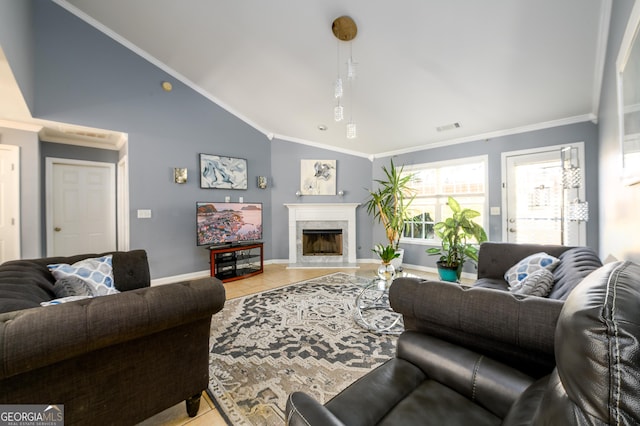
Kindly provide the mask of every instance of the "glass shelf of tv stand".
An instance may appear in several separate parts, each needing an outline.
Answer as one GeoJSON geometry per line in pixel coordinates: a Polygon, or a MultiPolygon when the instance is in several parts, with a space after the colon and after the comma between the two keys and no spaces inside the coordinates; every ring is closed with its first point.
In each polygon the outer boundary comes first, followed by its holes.
{"type": "Polygon", "coordinates": [[[263,243],[252,243],[222,247],[209,247],[210,253],[211,276],[215,277],[224,282],[229,282],[249,277],[263,272],[263,243]]]}

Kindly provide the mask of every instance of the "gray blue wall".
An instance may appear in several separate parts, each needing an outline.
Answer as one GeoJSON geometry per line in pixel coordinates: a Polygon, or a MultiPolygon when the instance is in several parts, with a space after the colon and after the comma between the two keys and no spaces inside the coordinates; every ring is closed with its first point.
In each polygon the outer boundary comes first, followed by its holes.
{"type": "MultiPolygon", "coordinates": [[[[288,209],[283,205],[287,203],[363,203],[367,196],[366,188],[371,188],[371,162],[365,158],[286,141],[273,140],[271,146],[272,184],[271,195],[273,218],[272,224],[273,254],[273,259],[288,259],[288,209]],[[295,193],[300,189],[300,159],[335,159],[337,171],[337,191],[344,190],[345,196],[308,196],[296,197],[295,193]]],[[[372,257],[371,220],[367,215],[365,208],[361,206],[356,209],[356,218],[357,258],[368,259],[372,257]]]]}
{"type": "MultiPolygon", "coordinates": [[[[256,175],[271,175],[269,142],[265,136],[102,33],[50,2],[38,1],[34,13],[36,73],[34,117],[125,132],[128,136],[128,150],[130,190],[130,247],[147,249],[153,278],[208,270],[208,251],[195,245],[195,201],[222,201],[229,195],[235,202],[240,195],[247,201],[265,203],[264,222],[271,223],[269,192],[256,188],[256,175]],[[241,157],[247,159],[249,189],[242,191],[199,189],[198,153],[241,157]],[[173,167],[186,167],[190,178],[187,184],[180,185],[173,183],[173,167]],[[152,209],[152,219],[137,219],[137,209],[152,209]],[[172,82],[174,90],[169,93],[163,91],[160,84],[164,79],[172,82]]],[[[266,226],[264,240],[271,241],[271,230],[266,226]]],[[[271,259],[271,247],[267,245],[264,256],[271,259]]]]}
{"type": "MultiPolygon", "coordinates": [[[[227,194],[235,202],[240,195],[247,201],[264,203],[265,243],[265,259],[286,260],[288,256],[286,203],[325,202],[363,202],[374,178],[379,177],[382,165],[388,164],[388,157],[374,160],[280,140],[270,141],[262,134],[111,39],[49,1],[23,1],[28,6],[15,6],[16,0],[0,0],[0,44],[14,67],[35,117],[124,132],[129,136],[131,248],[144,248],[149,252],[151,271],[154,278],[208,270],[208,253],[195,245],[195,201],[222,201],[227,194]],[[249,170],[249,189],[245,191],[208,190],[198,188],[198,153],[216,154],[247,158],[249,170]],[[337,159],[337,188],[345,191],[345,196],[296,197],[300,176],[300,159],[337,159]],[[172,183],[173,167],[188,167],[189,182],[183,186],[172,183]],[[269,189],[260,191],[255,184],[258,175],[269,177],[269,189]],[[152,209],[152,219],[136,219],[136,209],[152,209]],[[159,83],[164,80],[171,81],[175,89],[169,93],[162,91],[159,83]],[[3,31],[5,24],[16,25],[15,31],[3,31]],[[33,6],[33,22],[28,21],[30,10],[33,6]],[[34,58],[32,63],[22,57],[34,58]]],[[[500,152],[583,141],[586,147],[587,199],[592,205],[599,205],[597,180],[601,181],[600,198],[606,190],[601,183],[609,181],[598,174],[598,126],[592,123],[583,123],[400,155],[394,161],[398,164],[414,164],[484,154],[489,156],[489,202],[491,206],[500,206],[500,152]]],[[[358,210],[357,255],[359,259],[372,259],[370,248],[374,243],[384,241],[383,229],[374,224],[361,206],[358,210]]],[[[588,225],[587,243],[592,247],[618,245],[598,232],[598,212],[595,208],[588,225]]],[[[436,258],[424,255],[425,246],[406,245],[405,261],[410,264],[433,266],[436,258]]],[[[491,217],[488,231],[492,240],[501,240],[501,217],[491,217]]],[[[38,205],[41,192],[38,180],[32,187],[38,195],[38,205]]],[[[29,155],[28,161],[38,162],[38,156],[29,155]]],[[[601,226],[612,226],[601,218],[601,226]]],[[[629,195],[637,197],[637,189],[629,195]]]]}
{"type": "MultiPolygon", "coordinates": [[[[598,136],[598,127],[594,123],[586,122],[535,131],[437,148],[395,156],[394,165],[411,165],[481,155],[488,155],[488,194],[489,206],[501,206],[502,189],[501,166],[501,154],[504,152],[521,150],[544,146],[559,145],[576,142],[584,142],[585,148],[586,199],[591,205],[598,206],[598,166],[597,162],[598,136]]],[[[424,245],[410,244],[402,244],[401,247],[405,248],[404,263],[434,267],[438,257],[426,255],[424,245]]],[[[587,245],[598,249],[598,212],[592,211],[587,226],[587,245]]],[[[502,241],[502,224],[503,216],[489,216],[488,236],[491,241],[502,241]]],[[[389,164],[389,158],[375,159],[373,171],[375,179],[381,176],[381,166],[389,164]]],[[[385,241],[381,230],[377,230],[375,236],[380,241],[385,241]]],[[[465,271],[472,271],[471,265],[467,265],[465,271]]]]}
{"type": "Polygon", "coordinates": [[[7,58],[25,100],[31,111],[34,98],[33,80],[34,76],[33,36],[32,11],[33,5],[32,1],[0,0],[0,46],[7,58]]]}

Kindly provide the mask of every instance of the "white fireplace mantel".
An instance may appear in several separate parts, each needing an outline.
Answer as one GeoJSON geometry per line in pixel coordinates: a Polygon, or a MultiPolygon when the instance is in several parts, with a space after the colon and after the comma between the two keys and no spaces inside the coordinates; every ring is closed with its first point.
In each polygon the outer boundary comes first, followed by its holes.
{"type": "Polygon", "coordinates": [[[302,221],[346,221],[348,225],[347,228],[347,238],[349,242],[347,249],[347,262],[356,264],[356,209],[360,203],[295,203],[293,204],[283,204],[289,209],[289,261],[292,265],[298,262],[297,253],[297,222],[302,221]]]}

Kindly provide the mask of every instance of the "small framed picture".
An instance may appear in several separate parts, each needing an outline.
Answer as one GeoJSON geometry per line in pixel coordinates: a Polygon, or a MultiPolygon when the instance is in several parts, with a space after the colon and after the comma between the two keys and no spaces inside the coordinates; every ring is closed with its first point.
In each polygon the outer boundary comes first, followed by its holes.
{"type": "Polygon", "coordinates": [[[301,186],[300,188],[302,195],[336,195],[336,160],[309,160],[303,159],[301,162],[301,186]]]}
{"type": "Polygon", "coordinates": [[[238,189],[247,190],[247,159],[229,157],[207,154],[200,154],[200,187],[211,189],[238,189]]]}

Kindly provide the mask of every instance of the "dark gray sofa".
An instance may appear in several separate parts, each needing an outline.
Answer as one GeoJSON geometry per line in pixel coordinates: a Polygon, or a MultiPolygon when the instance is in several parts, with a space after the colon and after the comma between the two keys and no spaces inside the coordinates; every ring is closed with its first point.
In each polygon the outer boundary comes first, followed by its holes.
{"type": "Polygon", "coordinates": [[[481,244],[479,252],[477,280],[473,286],[503,290],[508,290],[508,284],[504,278],[506,271],[520,260],[534,253],[544,252],[560,259],[560,264],[553,270],[554,282],[551,292],[546,298],[562,300],[566,299],[571,290],[590,273],[601,266],[602,262],[595,251],[589,247],[584,246],[576,247],[555,245],[521,244],[494,242],[486,242],[481,244]]]}
{"type": "MultiPolygon", "coordinates": [[[[553,304],[562,305],[554,332],[555,367],[539,378],[523,372],[530,367],[525,359],[518,356],[519,362],[506,365],[461,343],[457,344],[434,337],[432,333],[414,330],[405,331],[399,338],[396,357],[365,375],[323,406],[304,392],[294,392],[289,397],[286,410],[287,424],[291,426],[441,425],[462,426],[502,425],[507,426],[536,425],[640,425],[640,401],[637,394],[640,384],[640,265],[624,261],[604,265],[585,277],[567,297],[567,301],[551,300],[553,304]]],[[[538,324],[530,318],[503,323],[503,311],[517,309],[513,303],[502,308],[507,292],[490,289],[475,288],[461,293],[470,298],[481,292],[484,309],[476,309],[462,322],[479,322],[475,340],[495,342],[498,334],[502,336],[503,352],[507,352],[506,345],[513,345],[515,354],[521,351],[521,337],[530,341],[538,324]],[[497,334],[498,328],[507,330],[497,334]]],[[[444,299],[437,297],[423,297],[411,305],[416,309],[443,312],[444,299]]],[[[397,303],[398,293],[416,294],[409,280],[395,280],[392,286],[391,304],[397,303]]],[[[459,328],[459,317],[451,313],[441,322],[451,329],[459,328]]],[[[522,299],[546,300],[539,297],[526,296],[522,299]]],[[[455,305],[449,309],[462,309],[465,305],[455,305]]],[[[456,286],[449,283],[441,283],[449,289],[456,286]]],[[[441,285],[427,282],[426,287],[441,285]]]]}
{"type": "Polygon", "coordinates": [[[551,245],[521,244],[486,242],[480,246],[478,265],[478,280],[471,288],[460,284],[414,278],[397,278],[390,289],[390,302],[393,309],[403,314],[405,329],[423,332],[453,343],[462,345],[508,365],[516,366],[532,376],[539,377],[549,373],[555,366],[554,349],[554,335],[557,319],[567,296],[578,283],[602,264],[596,253],[588,247],[571,247],[551,245]],[[555,282],[548,298],[510,294],[504,275],[509,268],[525,257],[543,251],[561,259],[560,263],[553,272],[555,282]]]}
{"type": "Polygon", "coordinates": [[[86,254],[75,256],[11,261],[0,265],[0,314],[0,404],[64,404],[66,424],[98,425],[103,424],[134,424],[186,399],[188,415],[196,415],[201,393],[207,386],[210,324],[213,314],[222,309],[225,301],[225,289],[215,277],[151,287],[147,254],[143,249],[126,252],[113,252],[113,273],[115,285],[121,293],[50,306],[40,306],[41,302],[54,299],[53,287],[55,280],[45,265],[56,263],[72,264],[80,260],[105,254],[86,254]]]}

